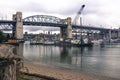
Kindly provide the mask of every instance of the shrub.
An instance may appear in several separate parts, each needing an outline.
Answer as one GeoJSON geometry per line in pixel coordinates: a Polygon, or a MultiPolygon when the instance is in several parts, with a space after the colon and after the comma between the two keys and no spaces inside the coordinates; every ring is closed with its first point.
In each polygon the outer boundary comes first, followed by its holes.
{"type": "Polygon", "coordinates": [[[0,42],[1,44],[4,40],[5,42],[6,37],[5,39],[5,36],[4,36],[2,31],[0,31],[0,42]]]}

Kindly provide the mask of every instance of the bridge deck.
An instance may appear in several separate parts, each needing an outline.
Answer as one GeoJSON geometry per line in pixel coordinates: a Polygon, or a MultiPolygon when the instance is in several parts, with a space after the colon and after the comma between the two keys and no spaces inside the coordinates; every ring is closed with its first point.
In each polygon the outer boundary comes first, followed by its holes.
{"type": "MultiPolygon", "coordinates": [[[[41,22],[35,22],[27,21],[23,21],[23,25],[27,25],[31,26],[29,25],[34,26],[43,26],[56,27],[61,27],[66,28],[67,26],[67,24],[61,24],[55,23],[41,22]]],[[[116,31],[120,31],[119,29],[110,29],[98,27],[88,26],[82,26],[76,25],[72,25],[72,28],[75,29],[82,29],[93,30],[97,30],[105,32],[107,31],[108,32],[110,30],[116,32],[116,31]]],[[[16,23],[16,21],[8,20],[0,20],[0,25],[7,25],[5,24],[9,25],[12,24],[10,25],[15,25],[16,23]]]]}

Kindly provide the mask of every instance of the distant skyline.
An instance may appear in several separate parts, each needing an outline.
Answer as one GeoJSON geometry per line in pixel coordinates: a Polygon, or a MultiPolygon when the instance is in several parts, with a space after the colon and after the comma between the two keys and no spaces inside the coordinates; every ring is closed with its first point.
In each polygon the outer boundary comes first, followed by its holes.
{"type": "MultiPolygon", "coordinates": [[[[120,0],[0,0],[0,19],[12,19],[12,14],[16,13],[17,11],[21,11],[23,14],[23,18],[34,15],[50,15],[58,17],[63,19],[68,17],[72,17],[72,19],[74,19],[81,6],[81,5],[85,4],[85,7],[82,13],[83,25],[89,25],[101,27],[110,28],[119,28],[120,26],[120,10],[119,12],[120,4],[119,6],[120,0]]],[[[25,27],[25,30],[28,31],[39,31],[40,27],[36,27],[36,29],[33,29],[33,27],[25,27]]]]}

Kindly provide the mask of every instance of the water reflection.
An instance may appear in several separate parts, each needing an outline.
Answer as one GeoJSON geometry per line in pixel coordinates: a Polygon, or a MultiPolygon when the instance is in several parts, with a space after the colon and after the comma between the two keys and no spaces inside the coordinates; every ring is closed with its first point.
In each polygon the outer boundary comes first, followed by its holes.
{"type": "Polygon", "coordinates": [[[120,44],[104,45],[97,46],[91,47],[81,47],[83,48],[77,47],[64,47],[52,46],[34,45],[30,45],[25,43],[24,45],[21,45],[17,48],[18,52],[18,53],[20,56],[23,50],[23,56],[27,59],[34,62],[41,62],[52,65],[61,67],[73,69],[83,71],[91,72],[103,75],[110,76],[118,78],[120,78],[120,61],[120,44]]]}
{"type": "Polygon", "coordinates": [[[60,62],[65,63],[71,64],[72,60],[72,55],[71,48],[67,47],[63,47],[63,49],[60,54],[60,62]]]}
{"type": "Polygon", "coordinates": [[[20,57],[23,57],[24,45],[22,42],[21,44],[17,45],[15,45],[14,52],[14,54],[20,57]]]}

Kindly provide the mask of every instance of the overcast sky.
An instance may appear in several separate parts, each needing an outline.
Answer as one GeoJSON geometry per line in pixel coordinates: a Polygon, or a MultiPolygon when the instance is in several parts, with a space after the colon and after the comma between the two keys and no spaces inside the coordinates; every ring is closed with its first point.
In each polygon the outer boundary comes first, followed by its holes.
{"type": "Polygon", "coordinates": [[[12,14],[16,13],[16,11],[20,11],[23,12],[23,18],[33,15],[50,15],[58,17],[63,19],[69,17],[69,16],[72,17],[73,20],[79,10],[81,6],[81,5],[85,4],[85,7],[82,13],[83,24],[85,25],[89,25],[98,26],[109,28],[119,28],[120,26],[120,0],[0,0],[0,19],[10,19],[12,18],[12,14]]]}

